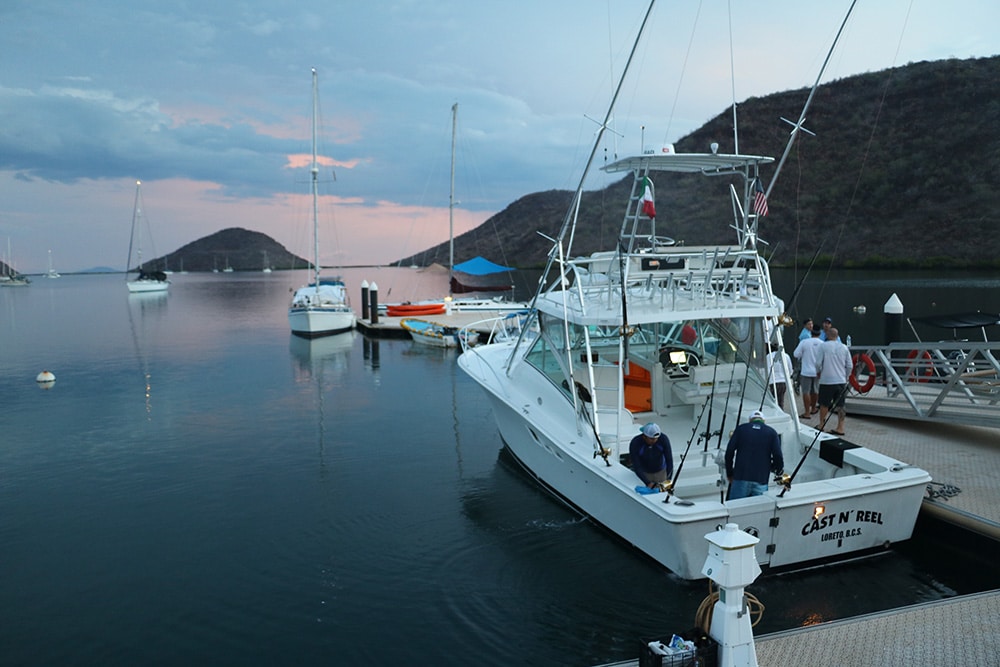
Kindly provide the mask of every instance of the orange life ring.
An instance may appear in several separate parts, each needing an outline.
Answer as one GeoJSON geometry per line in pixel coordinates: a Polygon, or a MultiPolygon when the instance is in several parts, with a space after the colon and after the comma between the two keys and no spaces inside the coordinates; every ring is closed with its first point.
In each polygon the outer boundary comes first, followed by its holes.
{"type": "MultiPolygon", "coordinates": [[[[929,351],[925,350],[921,353],[918,353],[918,350],[912,350],[908,355],[908,360],[915,360],[919,354],[921,359],[927,362],[926,367],[922,373],[923,377],[916,378],[918,382],[927,382],[927,378],[934,374],[933,359],[929,351]]],[[[914,372],[915,375],[919,375],[920,373],[915,367],[914,372]]],[[[920,363],[922,366],[922,360],[920,363]]]]}
{"type": "Polygon", "coordinates": [[[875,365],[871,358],[865,353],[853,355],[852,359],[853,369],[849,379],[851,386],[860,393],[866,393],[871,390],[875,383],[875,365]],[[860,383],[857,376],[859,365],[863,365],[867,370],[868,374],[867,379],[864,384],[860,383]]]}

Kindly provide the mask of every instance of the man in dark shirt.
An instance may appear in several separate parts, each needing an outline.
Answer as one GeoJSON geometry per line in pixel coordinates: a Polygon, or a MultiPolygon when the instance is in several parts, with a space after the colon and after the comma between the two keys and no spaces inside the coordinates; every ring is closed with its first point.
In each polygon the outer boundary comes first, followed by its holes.
{"type": "Polygon", "coordinates": [[[730,438],[725,455],[726,472],[730,485],[727,501],[766,493],[769,472],[779,473],[783,472],[783,458],[781,450],[780,438],[774,429],[764,423],[764,415],[758,409],[750,415],[748,422],[737,427],[730,438]]]}
{"type": "Polygon", "coordinates": [[[633,470],[647,488],[654,488],[665,482],[671,477],[673,470],[673,463],[671,446],[669,440],[657,424],[652,422],[646,424],[641,428],[640,433],[631,440],[629,449],[631,466],[633,470]]]}

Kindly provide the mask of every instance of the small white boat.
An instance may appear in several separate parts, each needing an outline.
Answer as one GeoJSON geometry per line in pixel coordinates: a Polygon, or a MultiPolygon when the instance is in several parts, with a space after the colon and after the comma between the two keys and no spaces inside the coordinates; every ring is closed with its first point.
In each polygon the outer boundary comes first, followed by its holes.
{"type": "Polygon", "coordinates": [[[52,279],[58,278],[62,276],[53,268],[52,255],[50,249],[48,252],[48,263],[49,267],[45,277],[52,279]]]}
{"type": "Polygon", "coordinates": [[[314,274],[312,282],[295,290],[288,312],[288,319],[292,334],[306,338],[325,336],[352,330],[356,324],[356,316],[349,304],[346,288],[342,280],[332,277],[322,278],[320,274],[317,201],[318,197],[318,174],[316,125],[318,89],[317,72],[312,69],[313,91],[312,160],[313,232],[313,254],[312,269],[314,274]]]}
{"type": "MultiPolygon", "coordinates": [[[[549,261],[528,315],[517,336],[497,336],[459,356],[458,365],[485,390],[504,444],[521,466],[547,489],[684,579],[703,579],[704,535],[734,523],[762,542],[755,553],[760,567],[784,568],[860,555],[910,538],[931,476],[925,471],[798,421],[798,410],[782,411],[771,393],[767,363],[770,344],[782,350],[778,326],[784,305],[773,291],[767,261],[757,249],[758,220],[768,213],[760,168],[774,162],[773,157],[717,153],[678,154],[669,146],[618,160],[604,167],[608,173],[632,173],[633,186],[614,248],[578,258],[571,253],[577,217],[568,214],[549,255],[549,261]],[[688,247],[658,233],[652,182],[656,181],[676,196],[696,174],[706,176],[733,213],[736,244],[688,247]],[[758,409],[779,435],[786,473],[779,470],[765,494],[726,501],[727,478],[724,457],[730,432],[758,409]],[[629,465],[629,444],[647,422],[656,422],[672,442],[672,476],[657,489],[646,488],[629,465]]],[[[575,207],[583,192],[586,168],[576,193],[575,207]]]]}
{"type": "Polygon", "coordinates": [[[170,284],[165,272],[157,270],[145,270],[142,259],[142,241],[144,234],[149,231],[144,229],[143,204],[141,193],[141,181],[137,180],[130,238],[128,261],[126,267],[126,273],[131,272],[132,251],[134,242],[136,250],[138,276],[133,280],[125,279],[129,293],[166,292],[170,284]]]}
{"type": "Polygon", "coordinates": [[[415,318],[407,318],[400,321],[400,326],[409,333],[415,342],[428,346],[453,348],[458,347],[466,348],[475,345],[479,338],[478,333],[464,329],[443,325],[439,323],[415,318]]]}

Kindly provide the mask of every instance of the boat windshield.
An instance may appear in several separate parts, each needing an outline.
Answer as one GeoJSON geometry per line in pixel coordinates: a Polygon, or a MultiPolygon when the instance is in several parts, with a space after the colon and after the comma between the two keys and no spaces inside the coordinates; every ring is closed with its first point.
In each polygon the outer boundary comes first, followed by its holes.
{"type": "MultiPolygon", "coordinates": [[[[709,319],[647,323],[632,328],[628,343],[628,360],[649,371],[659,367],[666,376],[675,378],[688,375],[691,367],[719,365],[723,373],[732,374],[735,367],[744,368],[740,375],[746,374],[748,396],[760,396],[768,382],[766,366],[767,344],[762,320],[758,318],[719,318],[709,319]]],[[[578,384],[587,385],[587,377],[583,370],[589,358],[595,368],[619,366],[620,327],[614,326],[588,326],[566,323],[560,318],[540,313],[540,332],[525,360],[545,375],[568,396],[571,377],[578,384]]]]}

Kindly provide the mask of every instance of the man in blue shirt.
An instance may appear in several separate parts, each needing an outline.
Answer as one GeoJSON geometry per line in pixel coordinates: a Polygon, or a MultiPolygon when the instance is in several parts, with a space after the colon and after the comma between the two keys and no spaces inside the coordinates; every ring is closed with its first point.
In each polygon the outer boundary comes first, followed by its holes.
{"type": "Polygon", "coordinates": [[[780,474],[783,470],[783,459],[779,437],[775,429],[765,424],[764,415],[757,409],[751,414],[747,423],[738,426],[734,431],[727,446],[725,456],[726,473],[730,483],[727,501],[751,496],[763,495],[767,490],[769,472],[780,474]]]}
{"type": "Polygon", "coordinates": [[[669,440],[657,424],[652,422],[646,424],[641,428],[640,433],[631,440],[629,448],[631,467],[646,487],[652,489],[669,480],[673,471],[673,463],[671,446],[669,440]]]}

